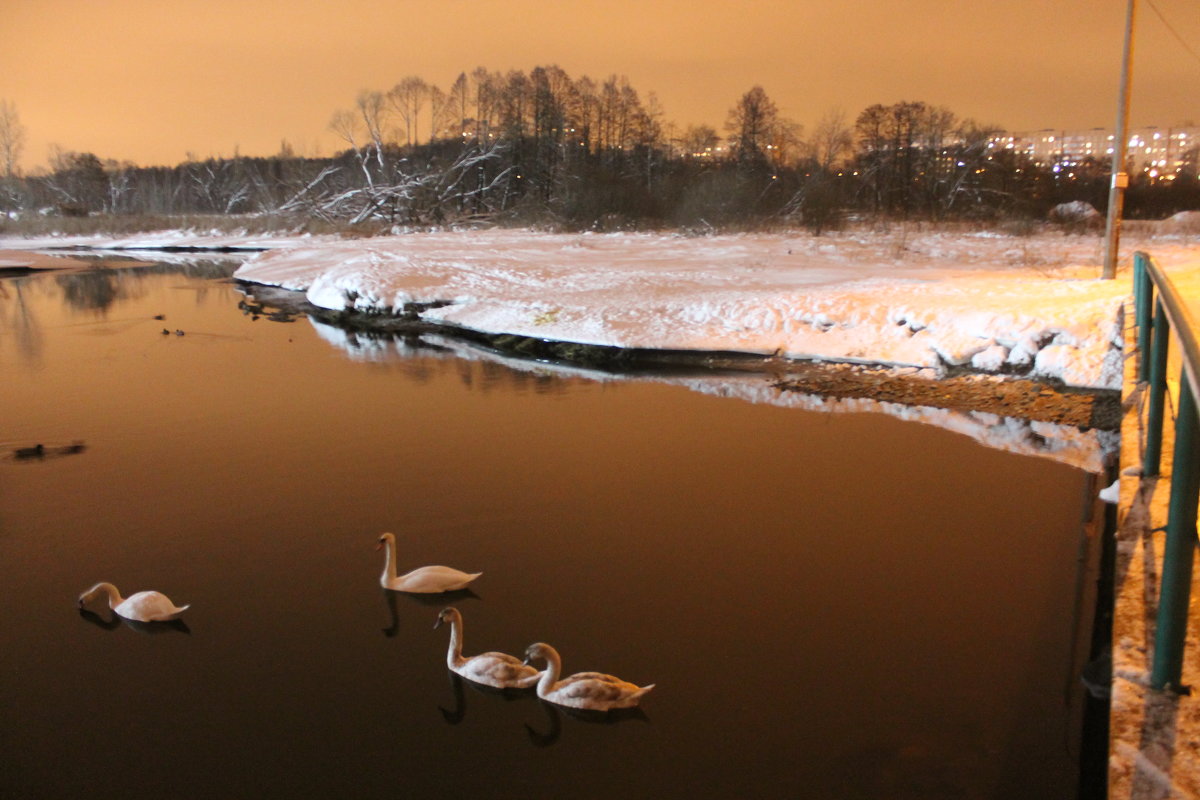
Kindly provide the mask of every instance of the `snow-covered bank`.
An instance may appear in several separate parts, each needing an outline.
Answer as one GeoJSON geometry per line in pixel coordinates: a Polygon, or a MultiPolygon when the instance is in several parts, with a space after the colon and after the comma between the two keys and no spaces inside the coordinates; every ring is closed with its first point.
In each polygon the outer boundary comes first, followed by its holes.
{"type": "MultiPolygon", "coordinates": [[[[304,291],[309,301],[322,308],[388,314],[410,304],[443,303],[420,313],[425,321],[479,331],[629,348],[742,352],[935,368],[967,364],[984,371],[1015,370],[1081,387],[1118,389],[1121,381],[1119,310],[1129,290],[1129,280],[1099,281],[1102,242],[1096,237],[892,232],[824,236],[752,235],[697,237],[660,234],[571,235],[495,230],[431,233],[288,246],[253,257],[235,273],[238,279],[304,291]]],[[[1184,263],[1200,255],[1193,240],[1163,239],[1140,243],[1126,240],[1126,251],[1143,246],[1166,264],[1184,263]]]]}

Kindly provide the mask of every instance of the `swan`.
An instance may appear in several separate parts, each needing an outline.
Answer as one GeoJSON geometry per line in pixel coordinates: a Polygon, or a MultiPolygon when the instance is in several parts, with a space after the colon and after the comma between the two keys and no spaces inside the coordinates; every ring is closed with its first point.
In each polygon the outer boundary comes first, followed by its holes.
{"type": "Polygon", "coordinates": [[[532,688],[537,682],[542,672],[515,657],[499,652],[487,652],[469,657],[462,656],[463,626],[461,613],[455,607],[448,607],[439,612],[434,628],[440,627],[444,622],[449,623],[451,631],[446,663],[450,670],[473,682],[500,689],[521,689],[532,688]]]}
{"type": "Polygon", "coordinates": [[[99,582],[78,597],[79,608],[102,592],[107,593],[110,608],[118,615],[126,619],[140,622],[163,621],[173,620],[191,605],[176,607],[169,598],[157,591],[141,591],[123,599],[116,587],[109,582],[99,582]]]}
{"type": "Polygon", "coordinates": [[[655,684],[640,687],[608,674],[593,672],[576,673],[560,680],[561,657],[553,647],[544,643],[534,643],[527,648],[525,664],[535,659],[544,659],[548,665],[537,684],[537,693],[540,698],[554,704],[570,708],[605,711],[636,706],[641,697],[654,688],[655,684]]]}
{"type": "Polygon", "coordinates": [[[467,573],[446,566],[427,566],[418,568],[400,576],[397,576],[395,536],[391,533],[383,533],[379,538],[376,550],[386,547],[386,559],[384,569],[380,579],[381,586],[386,589],[412,593],[437,593],[463,589],[483,573],[467,573]]]}

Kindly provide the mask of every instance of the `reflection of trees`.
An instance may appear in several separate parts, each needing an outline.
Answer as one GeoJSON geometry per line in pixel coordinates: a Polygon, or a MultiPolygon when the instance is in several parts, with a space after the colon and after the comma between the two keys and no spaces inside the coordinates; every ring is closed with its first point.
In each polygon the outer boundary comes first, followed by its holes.
{"type": "Polygon", "coordinates": [[[68,308],[102,314],[117,302],[142,297],[148,292],[148,281],[167,275],[178,275],[199,280],[196,299],[199,306],[211,298],[222,303],[231,290],[226,284],[215,288],[211,281],[229,279],[240,262],[229,259],[208,259],[175,264],[161,263],[150,264],[136,259],[107,257],[94,260],[97,266],[81,271],[56,273],[52,276],[37,274],[0,280],[0,335],[10,335],[24,361],[35,364],[40,361],[44,345],[42,328],[35,310],[39,303],[53,304],[57,293],[68,308]]]}
{"type": "Polygon", "coordinates": [[[0,300],[4,301],[0,306],[3,310],[3,316],[0,320],[14,335],[19,352],[26,361],[36,363],[40,360],[43,344],[42,330],[26,297],[29,279],[23,278],[8,282],[0,281],[0,300]],[[11,293],[5,286],[12,286],[11,293]]]}
{"type": "Polygon", "coordinates": [[[106,269],[92,269],[86,271],[57,275],[56,279],[63,292],[63,298],[67,305],[77,310],[90,311],[105,311],[121,296],[114,273],[106,269]]]}
{"type": "MultiPolygon", "coordinates": [[[[105,311],[118,301],[143,297],[146,293],[145,282],[164,275],[176,275],[203,280],[228,279],[237,267],[237,263],[229,260],[204,260],[178,264],[160,263],[151,264],[131,259],[125,267],[116,266],[126,263],[122,260],[102,259],[97,267],[82,271],[57,274],[55,279],[63,293],[63,299],[70,308],[83,311],[105,311]]],[[[208,297],[209,284],[203,284],[197,288],[197,304],[202,306],[208,297]]]]}

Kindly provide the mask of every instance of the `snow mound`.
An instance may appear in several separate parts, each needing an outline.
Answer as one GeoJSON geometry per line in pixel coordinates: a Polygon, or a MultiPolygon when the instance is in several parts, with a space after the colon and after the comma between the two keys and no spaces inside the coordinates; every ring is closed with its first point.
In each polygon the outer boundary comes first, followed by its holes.
{"type": "Polygon", "coordinates": [[[1193,235],[1200,234],[1200,211],[1181,211],[1159,223],[1159,233],[1166,235],[1193,235]]]}
{"type": "Polygon", "coordinates": [[[1048,216],[1051,221],[1059,223],[1098,223],[1102,220],[1100,213],[1089,202],[1077,200],[1056,205],[1050,211],[1048,216]]]}

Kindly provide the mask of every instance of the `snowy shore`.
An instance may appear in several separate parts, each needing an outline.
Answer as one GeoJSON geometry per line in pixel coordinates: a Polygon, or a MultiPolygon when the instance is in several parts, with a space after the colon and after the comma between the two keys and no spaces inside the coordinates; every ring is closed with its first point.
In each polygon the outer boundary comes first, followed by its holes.
{"type": "Polygon", "coordinates": [[[234,236],[173,231],[126,237],[57,237],[0,239],[0,250],[58,248],[118,251],[213,247],[247,254],[236,279],[304,292],[309,303],[324,309],[386,315],[417,307],[421,320],[448,328],[582,344],[654,350],[719,351],[942,370],[953,367],[1063,381],[1069,387],[1116,390],[1121,386],[1121,308],[1130,291],[1128,265],[1132,251],[1144,249],[1167,267],[1185,295],[1200,296],[1200,238],[1193,236],[1124,236],[1122,270],[1115,281],[1099,280],[1102,237],[1045,233],[1026,237],[988,232],[950,232],[895,226],[885,232],[851,231],[815,237],[800,233],[699,236],[664,234],[551,234],[506,229],[408,234],[357,240],[301,236],[234,236]]]}
{"type": "MultiPolygon", "coordinates": [[[[28,263],[16,250],[78,248],[93,252],[124,252],[182,246],[247,250],[235,277],[246,282],[304,292],[309,303],[334,311],[353,309],[359,322],[419,304],[421,318],[451,335],[421,337],[458,358],[500,359],[515,369],[573,373],[573,368],[504,357],[453,336],[454,329],[631,348],[720,351],[906,366],[926,379],[953,365],[969,366],[982,373],[1022,374],[1084,388],[1118,389],[1122,362],[1121,308],[1131,292],[1128,265],[1135,249],[1148,251],[1167,269],[1185,296],[1200,297],[1200,238],[1125,236],[1117,281],[1099,280],[1103,243],[1097,236],[925,232],[895,228],[888,233],[850,232],[814,237],[799,234],[689,237],[660,234],[548,234],[508,230],[426,233],[358,240],[323,237],[236,237],[172,232],[133,237],[51,237],[44,239],[0,239],[0,263],[28,263]]],[[[883,413],[959,431],[986,445],[1053,459],[1096,473],[1116,447],[1112,433],[986,413],[780,391],[759,376],[716,374],[700,377],[642,374],[638,379],[678,383],[696,391],[824,412],[883,413]]],[[[354,359],[390,358],[405,340],[353,334],[311,319],[319,334],[354,359]]],[[[603,372],[580,370],[590,380],[607,380],[603,372]]]]}
{"type": "MultiPolygon", "coordinates": [[[[524,231],[418,233],[365,240],[292,244],[253,256],[234,275],[238,279],[301,291],[318,307],[375,314],[396,314],[408,304],[434,305],[419,312],[423,321],[477,331],[626,348],[736,352],[938,369],[955,366],[1061,380],[1069,386],[1116,390],[1121,382],[1120,309],[1130,290],[1127,274],[1114,281],[1099,280],[1102,243],[1097,237],[895,232],[885,234],[682,236],[662,234],[543,234],[524,231]]],[[[1164,264],[1183,265],[1200,257],[1200,249],[1190,240],[1125,241],[1126,252],[1146,248],[1164,264]]]]}

